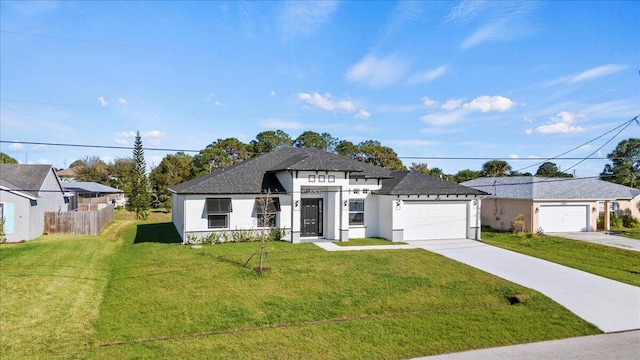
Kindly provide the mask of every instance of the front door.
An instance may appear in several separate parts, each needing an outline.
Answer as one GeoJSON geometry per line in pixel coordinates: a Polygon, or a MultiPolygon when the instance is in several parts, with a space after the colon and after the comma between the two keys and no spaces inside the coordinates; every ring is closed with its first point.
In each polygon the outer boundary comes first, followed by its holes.
{"type": "Polygon", "coordinates": [[[305,237],[314,236],[321,236],[323,227],[322,221],[323,217],[323,206],[322,199],[318,198],[302,198],[301,220],[301,236],[305,237]]]}

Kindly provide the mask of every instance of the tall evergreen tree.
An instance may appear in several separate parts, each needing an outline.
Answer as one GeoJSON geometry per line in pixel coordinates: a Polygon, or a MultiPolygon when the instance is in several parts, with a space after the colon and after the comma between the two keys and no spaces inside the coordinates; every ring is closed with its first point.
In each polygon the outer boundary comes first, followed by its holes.
{"type": "Polygon", "coordinates": [[[141,137],[140,137],[139,130],[136,134],[133,153],[133,165],[131,168],[131,175],[129,179],[129,196],[126,205],[126,209],[136,213],[138,219],[146,219],[148,215],[148,210],[150,207],[150,195],[149,184],[146,172],[146,164],[144,158],[144,154],[141,137]]]}

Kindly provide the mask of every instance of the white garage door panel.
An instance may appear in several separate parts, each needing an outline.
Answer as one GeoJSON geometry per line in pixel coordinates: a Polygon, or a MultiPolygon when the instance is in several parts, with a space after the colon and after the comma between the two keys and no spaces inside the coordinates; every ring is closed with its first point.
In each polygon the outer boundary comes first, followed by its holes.
{"type": "Polygon", "coordinates": [[[404,240],[434,239],[455,239],[466,238],[467,216],[467,203],[436,203],[414,202],[405,202],[403,207],[404,225],[404,240]]]}
{"type": "Polygon", "coordinates": [[[565,232],[588,231],[588,213],[589,207],[586,205],[541,205],[539,208],[539,227],[545,232],[565,232]]]}

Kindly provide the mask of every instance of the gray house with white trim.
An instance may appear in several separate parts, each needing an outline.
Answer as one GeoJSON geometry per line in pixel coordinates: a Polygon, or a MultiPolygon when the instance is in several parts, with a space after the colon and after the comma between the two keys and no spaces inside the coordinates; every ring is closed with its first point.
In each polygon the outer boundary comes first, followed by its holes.
{"type": "Polygon", "coordinates": [[[176,185],[169,189],[173,197],[172,220],[185,244],[192,237],[204,237],[213,232],[240,230],[261,230],[278,227],[286,230],[286,239],[294,243],[323,239],[346,241],[350,238],[379,237],[394,241],[426,239],[480,238],[479,222],[480,201],[484,192],[421,174],[406,171],[396,172],[316,149],[302,148],[282,148],[255,157],[219,171],[176,185]],[[272,200],[268,210],[260,206],[261,199],[268,195],[272,200]]]}
{"type": "Polygon", "coordinates": [[[43,234],[44,228],[44,213],[51,211],[68,211],[68,205],[65,201],[63,188],[52,166],[48,165],[0,164],[0,216],[5,220],[4,231],[8,242],[18,242],[22,240],[31,240],[43,234]]]}

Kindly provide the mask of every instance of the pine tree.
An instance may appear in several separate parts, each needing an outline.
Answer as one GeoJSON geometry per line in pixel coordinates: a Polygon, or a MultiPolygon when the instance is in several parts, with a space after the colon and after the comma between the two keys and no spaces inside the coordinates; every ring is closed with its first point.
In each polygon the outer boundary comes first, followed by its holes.
{"type": "Polygon", "coordinates": [[[140,137],[139,130],[136,135],[133,153],[133,164],[129,178],[129,187],[130,193],[126,205],[126,209],[136,213],[138,219],[146,219],[148,215],[148,210],[150,206],[150,195],[149,184],[146,172],[146,164],[144,158],[144,154],[141,137],[140,137]]]}

